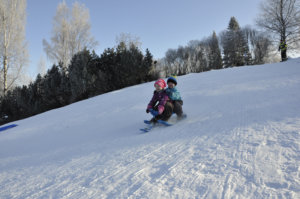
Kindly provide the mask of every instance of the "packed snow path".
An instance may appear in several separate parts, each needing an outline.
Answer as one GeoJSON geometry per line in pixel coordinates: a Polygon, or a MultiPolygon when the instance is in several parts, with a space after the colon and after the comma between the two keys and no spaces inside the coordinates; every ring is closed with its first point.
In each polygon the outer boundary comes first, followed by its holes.
{"type": "Polygon", "coordinates": [[[144,127],[143,120],[151,117],[145,113],[145,108],[153,93],[153,82],[119,90],[17,122],[17,127],[0,133],[0,198],[157,198],[300,198],[300,58],[281,63],[228,69],[178,77],[178,87],[184,99],[183,109],[188,115],[187,119],[171,127],[157,128],[148,133],[140,133],[139,128],[144,127]]]}

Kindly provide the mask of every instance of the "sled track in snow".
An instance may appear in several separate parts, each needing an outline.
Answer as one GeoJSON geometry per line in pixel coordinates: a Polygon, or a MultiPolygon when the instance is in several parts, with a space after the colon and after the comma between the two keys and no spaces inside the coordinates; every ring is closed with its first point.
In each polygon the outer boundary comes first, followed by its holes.
{"type": "MultiPolygon", "coordinates": [[[[247,126],[247,119],[240,125],[246,127],[238,127],[227,133],[208,136],[204,133],[191,132],[191,136],[184,139],[176,139],[172,141],[134,147],[103,155],[100,151],[59,165],[46,165],[42,168],[33,167],[17,172],[1,176],[2,182],[6,179],[4,190],[13,190],[15,197],[34,198],[42,198],[47,196],[69,198],[93,198],[97,197],[108,198],[124,197],[129,198],[223,198],[237,197],[241,198],[254,197],[263,198],[274,197],[297,198],[300,192],[299,171],[299,153],[300,119],[289,119],[283,122],[271,122],[264,125],[257,125],[247,126]],[[25,186],[29,191],[24,193],[25,186]],[[51,179],[46,176],[56,176],[51,179]],[[20,181],[13,181],[16,177],[20,181]],[[281,146],[276,148],[272,146],[281,146]]],[[[178,135],[183,125],[173,134],[178,135]]],[[[0,195],[5,196],[7,192],[1,190],[0,195]]],[[[163,130],[153,133],[161,134],[163,130]]]]}
{"type": "MultiPolygon", "coordinates": [[[[276,159],[285,158],[296,158],[290,156],[284,157],[284,151],[289,151],[295,155],[299,152],[299,145],[296,143],[290,146],[285,146],[279,151],[277,156],[268,158],[264,156],[265,147],[269,145],[268,150],[272,150],[270,145],[277,144],[278,136],[286,135],[287,137],[292,136],[289,140],[293,142],[300,135],[296,133],[288,135],[283,131],[286,127],[285,124],[280,124],[272,123],[265,126],[259,126],[244,128],[239,127],[235,129],[226,137],[217,135],[209,138],[200,135],[184,140],[165,143],[159,147],[155,146],[149,146],[136,149],[124,154],[124,159],[129,156],[137,158],[135,160],[125,165],[118,165],[113,169],[124,168],[120,171],[114,172],[110,175],[99,177],[99,186],[103,192],[102,197],[122,197],[137,198],[141,197],[152,198],[162,197],[171,198],[175,196],[182,198],[203,198],[207,197],[228,198],[235,196],[245,197],[258,197],[257,192],[262,197],[273,196],[278,197],[282,195],[293,197],[297,196],[299,181],[297,178],[298,168],[296,161],[288,163],[285,167],[296,173],[294,179],[288,179],[289,183],[281,183],[278,178],[273,182],[268,182],[268,178],[263,178],[265,172],[261,164],[270,164],[271,171],[284,175],[285,171],[280,168],[285,165],[280,165],[274,169],[276,159]],[[286,191],[290,186],[295,191],[291,193],[286,191]],[[265,136],[271,133],[275,136],[265,136]],[[261,184],[265,184],[261,190],[261,184]],[[133,155],[132,151],[137,151],[133,155]]],[[[300,122],[298,123],[294,130],[300,129],[300,122]]]]}

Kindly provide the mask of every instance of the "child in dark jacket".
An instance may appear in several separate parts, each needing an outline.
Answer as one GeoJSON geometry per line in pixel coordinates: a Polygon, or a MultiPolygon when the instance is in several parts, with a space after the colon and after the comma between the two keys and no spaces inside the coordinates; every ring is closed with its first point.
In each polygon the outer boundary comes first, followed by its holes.
{"type": "Polygon", "coordinates": [[[169,101],[169,98],[164,88],[166,87],[166,82],[162,79],[157,80],[154,85],[155,86],[155,90],[153,94],[153,96],[147,107],[146,112],[149,113],[149,112],[153,115],[153,119],[152,117],[151,122],[156,123],[157,120],[162,120],[167,121],[171,116],[173,111],[172,109],[172,105],[169,101]]]}
{"type": "Polygon", "coordinates": [[[173,107],[173,112],[177,114],[177,118],[180,119],[184,116],[182,109],[183,102],[180,94],[176,87],[177,83],[177,81],[175,77],[169,77],[167,81],[168,87],[166,90],[166,92],[172,103],[173,107]]]}

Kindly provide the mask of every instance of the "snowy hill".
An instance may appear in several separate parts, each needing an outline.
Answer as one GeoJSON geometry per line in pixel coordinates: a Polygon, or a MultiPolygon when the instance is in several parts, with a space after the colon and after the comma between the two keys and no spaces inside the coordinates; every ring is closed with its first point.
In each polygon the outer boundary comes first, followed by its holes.
{"type": "Polygon", "coordinates": [[[0,132],[0,199],[13,198],[300,198],[300,59],[293,59],[283,63],[235,68],[183,76],[178,78],[178,87],[184,100],[183,110],[189,115],[187,119],[171,127],[158,128],[146,134],[139,133],[139,128],[144,127],[143,120],[151,117],[144,112],[154,90],[153,82],[131,87],[106,94],[59,109],[53,110],[40,115],[16,122],[17,127],[0,132]]]}

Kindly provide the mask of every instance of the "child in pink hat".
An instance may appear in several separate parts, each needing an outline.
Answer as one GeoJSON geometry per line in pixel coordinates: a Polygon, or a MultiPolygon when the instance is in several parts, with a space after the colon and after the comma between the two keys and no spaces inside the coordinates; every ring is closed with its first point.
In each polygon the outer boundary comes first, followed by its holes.
{"type": "Polygon", "coordinates": [[[157,120],[162,120],[167,121],[171,116],[173,111],[172,106],[173,105],[169,102],[169,98],[165,90],[166,85],[167,86],[166,82],[162,79],[160,79],[156,81],[154,85],[155,89],[153,96],[148,105],[146,111],[148,113],[150,112],[153,116],[151,122],[156,123],[157,120]]]}

